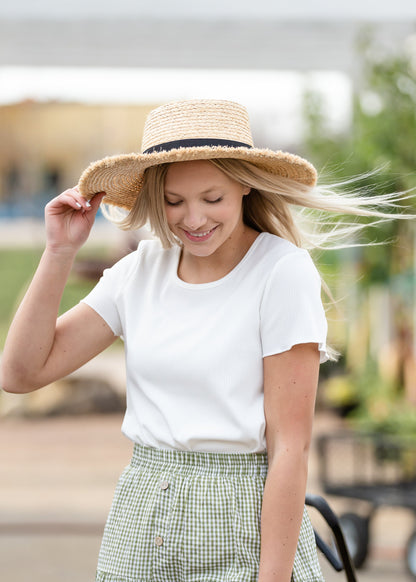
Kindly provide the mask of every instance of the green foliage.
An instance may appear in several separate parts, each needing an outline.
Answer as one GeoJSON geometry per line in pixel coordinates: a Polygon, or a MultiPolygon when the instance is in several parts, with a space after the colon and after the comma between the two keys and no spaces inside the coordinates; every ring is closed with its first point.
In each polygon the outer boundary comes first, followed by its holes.
{"type": "Polygon", "coordinates": [[[373,360],[368,359],[365,369],[358,373],[351,371],[338,375],[331,376],[325,384],[325,396],[328,402],[332,406],[341,406],[354,405],[354,416],[367,415],[366,409],[379,399],[383,402],[395,400],[397,395],[395,388],[391,383],[380,379],[377,370],[377,365],[373,360]]]}
{"type": "MultiPolygon", "coordinates": [[[[11,319],[34,273],[42,253],[41,249],[0,249],[0,274],[1,278],[0,293],[0,347],[3,346],[11,319]]],[[[62,313],[73,306],[90,291],[94,284],[71,276],[66,288],[64,294],[61,304],[60,311],[62,313]]]]}
{"type": "MultiPolygon", "coordinates": [[[[356,84],[353,99],[353,119],[349,131],[341,135],[332,135],[327,125],[323,101],[319,94],[310,92],[305,95],[304,106],[306,125],[305,143],[309,157],[318,168],[325,181],[336,182],[360,176],[356,186],[370,194],[379,194],[406,191],[416,187],[416,50],[413,46],[413,54],[403,48],[401,52],[386,52],[372,40],[371,35],[366,30],[358,41],[361,60],[361,78],[356,84]]],[[[401,247],[412,247],[411,233],[407,224],[402,221],[392,221],[368,230],[368,242],[394,242],[390,244],[363,247],[360,252],[360,266],[363,284],[389,281],[397,264],[398,248],[394,241],[400,241],[401,247]]]]}
{"type": "Polygon", "coordinates": [[[383,400],[377,399],[370,408],[361,408],[358,414],[352,418],[352,422],[353,426],[362,432],[379,433],[389,435],[411,437],[416,438],[416,412],[415,408],[402,401],[392,401],[388,399],[383,400]]]}
{"type": "Polygon", "coordinates": [[[33,274],[42,252],[38,249],[22,249],[14,250],[4,249],[0,251],[0,271],[1,275],[0,296],[0,339],[1,345],[3,345],[7,328],[10,322],[11,314],[15,309],[20,298],[23,287],[27,285],[28,279],[33,274]]]}
{"type": "Polygon", "coordinates": [[[391,382],[381,379],[377,372],[374,363],[370,363],[364,373],[356,380],[358,389],[361,393],[361,400],[360,404],[350,417],[353,427],[363,432],[378,433],[388,435],[395,435],[409,437],[416,437],[416,410],[403,396],[400,390],[391,382]]]}
{"type": "Polygon", "coordinates": [[[348,421],[351,427],[363,433],[375,433],[416,438],[416,409],[405,400],[401,391],[392,381],[388,381],[379,376],[375,361],[369,360],[365,369],[359,373],[352,372],[348,374],[337,375],[329,378],[324,384],[325,398],[328,404],[335,409],[346,409],[348,421]]]}
{"type": "Polygon", "coordinates": [[[323,102],[317,93],[306,93],[304,103],[304,108],[307,125],[306,134],[306,144],[310,154],[319,167],[328,168],[332,176],[342,179],[365,174],[377,168],[379,172],[363,180],[373,188],[378,186],[382,190],[402,191],[416,186],[416,150],[415,146],[416,124],[416,55],[407,54],[404,50],[399,53],[386,53],[371,40],[371,35],[366,34],[359,40],[359,48],[361,55],[361,79],[355,88],[353,99],[353,117],[351,129],[346,135],[331,135],[327,126],[323,102]]]}

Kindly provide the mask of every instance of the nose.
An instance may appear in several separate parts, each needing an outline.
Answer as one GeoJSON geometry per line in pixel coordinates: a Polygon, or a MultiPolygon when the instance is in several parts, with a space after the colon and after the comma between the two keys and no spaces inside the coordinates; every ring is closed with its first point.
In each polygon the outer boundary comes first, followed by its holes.
{"type": "Polygon", "coordinates": [[[202,227],[206,222],[206,218],[200,207],[192,205],[188,205],[185,212],[184,219],[183,217],[184,226],[191,231],[195,231],[202,227]]]}

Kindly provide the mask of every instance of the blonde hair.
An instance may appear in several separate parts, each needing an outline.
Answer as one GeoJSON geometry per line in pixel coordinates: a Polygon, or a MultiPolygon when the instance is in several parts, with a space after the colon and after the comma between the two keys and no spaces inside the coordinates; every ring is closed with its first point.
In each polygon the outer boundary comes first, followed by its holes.
{"type": "MultiPolygon", "coordinates": [[[[347,219],[346,215],[369,217],[371,226],[397,218],[412,218],[412,215],[403,213],[402,201],[412,197],[409,193],[405,194],[401,193],[378,195],[372,195],[364,190],[357,190],[356,185],[359,179],[354,179],[328,187],[322,186],[308,187],[281,176],[274,175],[246,161],[230,159],[214,159],[209,161],[231,178],[251,189],[249,195],[243,197],[243,220],[246,225],[259,232],[268,232],[279,236],[300,247],[308,249],[342,248],[361,245],[356,239],[356,235],[369,225],[365,223],[347,219]]],[[[166,249],[178,243],[168,226],[165,213],[164,192],[164,183],[169,163],[146,169],[142,190],[132,210],[127,214],[115,220],[119,227],[126,230],[135,229],[148,224],[166,249]]],[[[331,303],[336,303],[327,284],[322,278],[322,286],[331,303]]],[[[328,355],[331,360],[338,360],[339,353],[328,345],[328,355]]],[[[114,221],[114,207],[104,213],[114,221]]]]}
{"type": "MultiPolygon", "coordinates": [[[[360,245],[356,238],[356,234],[370,225],[356,220],[347,219],[345,215],[372,217],[371,226],[397,218],[412,218],[413,215],[395,211],[399,208],[403,210],[402,202],[412,196],[401,193],[377,195],[355,188],[360,179],[354,179],[330,186],[321,186],[309,187],[279,175],[274,175],[246,161],[225,158],[208,160],[232,179],[251,188],[250,194],[243,197],[243,220],[246,225],[259,232],[268,232],[279,236],[300,247],[308,249],[342,248],[360,245]]],[[[164,192],[164,183],[169,164],[163,164],[149,168],[145,171],[142,189],[131,211],[127,214],[116,207],[104,207],[104,215],[123,230],[137,229],[148,224],[153,232],[161,241],[164,249],[179,243],[168,227],[165,213],[164,192]]]]}

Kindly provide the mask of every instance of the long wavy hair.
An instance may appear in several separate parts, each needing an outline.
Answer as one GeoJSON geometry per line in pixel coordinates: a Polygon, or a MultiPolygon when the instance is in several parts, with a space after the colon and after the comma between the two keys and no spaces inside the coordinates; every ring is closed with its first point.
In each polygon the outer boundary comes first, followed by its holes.
{"type": "MultiPolygon", "coordinates": [[[[373,226],[397,218],[414,218],[414,215],[404,213],[403,202],[411,198],[412,193],[398,193],[377,195],[364,189],[356,189],[361,178],[353,179],[328,187],[320,185],[313,187],[303,186],[289,179],[277,175],[273,175],[246,161],[230,159],[212,159],[211,162],[228,176],[251,189],[249,194],[243,197],[243,220],[246,225],[259,232],[268,232],[279,236],[300,247],[310,250],[316,249],[343,248],[373,243],[360,243],[357,235],[370,224],[373,226]],[[368,221],[356,221],[360,217],[369,217],[368,221]]],[[[112,207],[106,208],[105,215],[121,228],[126,230],[135,229],[148,225],[161,242],[165,249],[180,243],[170,230],[166,218],[164,196],[164,183],[169,164],[149,168],[145,173],[142,191],[131,211],[126,215],[112,207]]],[[[321,276],[323,289],[332,304],[336,304],[330,289],[321,276]]],[[[329,345],[328,350],[329,359],[336,361],[340,354],[329,345]]]]}
{"type": "MultiPolygon", "coordinates": [[[[297,246],[308,249],[343,248],[361,244],[357,238],[357,233],[370,225],[376,225],[394,218],[411,218],[415,216],[404,212],[403,203],[412,194],[398,193],[377,195],[366,190],[357,188],[358,178],[329,186],[320,185],[308,187],[281,176],[272,174],[246,161],[231,159],[214,159],[209,161],[228,176],[251,189],[249,195],[243,197],[243,220],[246,225],[259,232],[268,232],[288,240],[297,246]],[[365,222],[352,218],[360,216],[371,218],[365,222]]],[[[169,163],[149,168],[145,172],[142,190],[129,214],[112,206],[103,207],[105,216],[123,230],[132,230],[148,225],[152,231],[161,241],[164,249],[179,243],[168,227],[165,213],[164,190],[165,178],[169,163]]]]}

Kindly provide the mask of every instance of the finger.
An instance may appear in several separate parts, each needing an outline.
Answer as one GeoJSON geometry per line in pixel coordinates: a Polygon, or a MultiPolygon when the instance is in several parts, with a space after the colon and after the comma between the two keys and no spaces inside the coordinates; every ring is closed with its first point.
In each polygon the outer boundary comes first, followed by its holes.
{"type": "Polygon", "coordinates": [[[90,205],[86,199],[80,195],[78,188],[74,187],[66,190],[53,201],[52,202],[56,201],[60,205],[67,205],[77,210],[81,210],[81,209],[85,211],[89,209],[90,205]]]}
{"type": "Polygon", "coordinates": [[[99,192],[101,193],[94,194],[90,199],[86,201],[86,205],[88,209],[92,209],[96,211],[97,211],[102,201],[105,196],[105,192],[99,192]]]}

